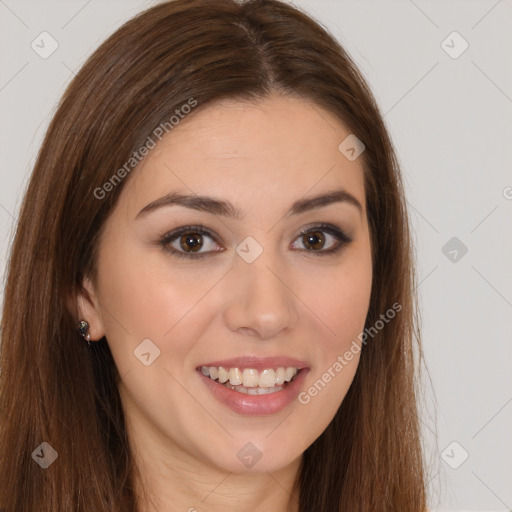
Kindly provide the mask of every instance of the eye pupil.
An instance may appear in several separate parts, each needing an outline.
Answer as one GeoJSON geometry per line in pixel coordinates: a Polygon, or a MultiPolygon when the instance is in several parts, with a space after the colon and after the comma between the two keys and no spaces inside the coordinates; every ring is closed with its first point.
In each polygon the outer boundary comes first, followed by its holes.
{"type": "Polygon", "coordinates": [[[192,252],[196,252],[202,247],[203,243],[200,235],[196,233],[191,234],[189,233],[182,236],[180,240],[180,244],[183,249],[187,252],[191,251],[192,252]]]}
{"type": "Polygon", "coordinates": [[[303,238],[306,248],[310,250],[313,249],[320,249],[324,246],[325,238],[320,230],[319,231],[311,232],[304,235],[303,238]]]}

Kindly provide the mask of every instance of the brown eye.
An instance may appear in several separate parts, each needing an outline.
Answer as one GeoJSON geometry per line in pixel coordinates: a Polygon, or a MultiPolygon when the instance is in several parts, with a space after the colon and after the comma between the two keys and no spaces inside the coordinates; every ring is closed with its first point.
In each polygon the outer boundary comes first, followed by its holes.
{"type": "Polygon", "coordinates": [[[309,250],[313,250],[320,249],[324,246],[325,242],[325,237],[321,231],[311,231],[304,234],[302,239],[305,247],[309,250]]]}
{"type": "Polygon", "coordinates": [[[208,255],[212,255],[223,250],[217,242],[217,236],[210,230],[202,226],[192,225],[194,226],[184,226],[162,236],[158,241],[159,244],[174,256],[192,259],[195,258],[202,258],[208,255]]]}
{"type": "Polygon", "coordinates": [[[186,252],[198,252],[201,248],[203,246],[202,235],[198,233],[188,233],[180,236],[180,247],[186,252]]]}
{"type": "Polygon", "coordinates": [[[323,223],[315,226],[309,226],[303,229],[297,236],[296,241],[292,244],[292,248],[298,249],[305,253],[317,256],[324,255],[333,255],[337,253],[342,249],[353,241],[353,238],[334,225],[323,223]]]}

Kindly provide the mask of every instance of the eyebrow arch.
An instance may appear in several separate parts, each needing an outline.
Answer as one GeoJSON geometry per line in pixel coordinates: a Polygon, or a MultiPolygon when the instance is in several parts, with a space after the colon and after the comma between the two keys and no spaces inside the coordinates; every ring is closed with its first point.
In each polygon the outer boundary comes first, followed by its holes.
{"type": "MultiPolygon", "coordinates": [[[[140,210],[135,219],[140,218],[162,207],[177,205],[192,209],[239,220],[243,217],[242,212],[231,203],[227,201],[217,199],[210,196],[188,195],[174,193],[170,193],[150,203],[140,210]]],[[[335,203],[344,202],[353,205],[358,209],[361,215],[363,212],[363,208],[360,202],[350,193],[342,189],[338,189],[330,192],[315,196],[306,198],[302,198],[294,202],[286,214],[286,216],[295,215],[299,214],[335,203]]]]}

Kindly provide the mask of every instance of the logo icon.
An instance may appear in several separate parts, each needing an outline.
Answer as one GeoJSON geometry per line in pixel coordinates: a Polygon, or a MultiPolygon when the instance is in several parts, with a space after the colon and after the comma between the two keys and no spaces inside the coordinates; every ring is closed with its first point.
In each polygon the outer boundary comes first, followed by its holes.
{"type": "Polygon", "coordinates": [[[457,59],[469,48],[469,44],[462,36],[459,32],[453,30],[441,43],[441,48],[453,59],[457,59]]]}
{"type": "Polygon", "coordinates": [[[237,456],[239,459],[246,467],[251,468],[260,460],[262,456],[262,452],[252,443],[248,442],[238,451],[237,456]]]}
{"type": "Polygon", "coordinates": [[[356,160],[365,150],[365,146],[361,140],[357,138],[354,134],[351,134],[342,141],[338,147],[339,151],[350,161],[356,160]]]}
{"type": "Polygon", "coordinates": [[[159,357],[161,352],[157,345],[153,343],[151,339],[145,339],[134,349],[134,354],[145,366],[149,366],[159,357]]]}
{"type": "Polygon", "coordinates": [[[448,259],[454,263],[458,263],[464,256],[468,251],[467,247],[460,239],[456,237],[452,237],[442,248],[442,252],[448,259]]]}
{"type": "Polygon", "coordinates": [[[457,469],[469,458],[469,454],[461,444],[456,441],[453,441],[442,451],[441,456],[445,463],[453,469],[457,469]]]}
{"type": "Polygon", "coordinates": [[[252,263],[261,255],[263,251],[263,247],[252,237],[248,235],[236,248],[236,252],[248,263],[252,263]]]}
{"type": "Polygon", "coordinates": [[[58,453],[53,449],[51,445],[46,442],[42,442],[32,453],[31,455],[34,461],[35,461],[39,464],[41,468],[46,469],[57,459],[58,453]]]}
{"type": "Polygon", "coordinates": [[[31,43],[31,48],[43,59],[47,59],[57,50],[59,46],[57,41],[47,32],[43,30],[31,43]]]}

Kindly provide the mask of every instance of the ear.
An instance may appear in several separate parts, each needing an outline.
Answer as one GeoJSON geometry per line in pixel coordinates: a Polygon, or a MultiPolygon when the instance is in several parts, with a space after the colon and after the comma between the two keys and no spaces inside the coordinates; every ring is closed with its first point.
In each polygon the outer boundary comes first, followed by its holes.
{"type": "Polygon", "coordinates": [[[90,278],[84,276],[81,288],[74,299],[73,309],[77,312],[77,321],[82,320],[86,320],[89,325],[89,332],[91,337],[91,341],[96,341],[102,338],[105,334],[104,326],[101,311],[101,307],[96,294],[94,286],[90,278]]]}

